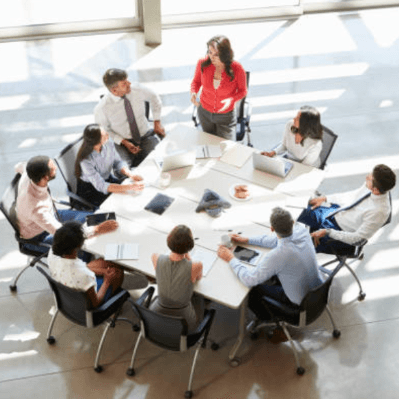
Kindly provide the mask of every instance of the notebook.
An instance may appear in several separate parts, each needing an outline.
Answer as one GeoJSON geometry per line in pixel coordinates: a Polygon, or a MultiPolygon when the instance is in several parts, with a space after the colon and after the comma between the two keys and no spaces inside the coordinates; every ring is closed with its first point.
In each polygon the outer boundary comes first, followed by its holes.
{"type": "Polygon", "coordinates": [[[139,258],[138,249],[138,244],[132,243],[108,243],[106,245],[104,259],[107,260],[134,260],[139,258]]]}
{"type": "Polygon", "coordinates": [[[285,160],[279,157],[270,157],[262,155],[259,153],[253,153],[253,164],[254,168],[277,176],[282,177],[286,177],[288,173],[292,170],[293,166],[292,162],[285,160]]]}

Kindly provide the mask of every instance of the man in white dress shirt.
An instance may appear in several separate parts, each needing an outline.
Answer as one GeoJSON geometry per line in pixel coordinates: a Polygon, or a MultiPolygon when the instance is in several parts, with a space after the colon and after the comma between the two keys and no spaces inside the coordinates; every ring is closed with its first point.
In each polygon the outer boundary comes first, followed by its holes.
{"type": "Polygon", "coordinates": [[[316,246],[316,252],[333,253],[337,251],[348,250],[355,245],[361,245],[371,238],[378,230],[388,222],[391,214],[391,203],[389,191],[395,186],[396,180],[395,174],[388,166],[381,164],[374,167],[373,171],[366,178],[366,182],[359,189],[344,193],[326,196],[321,196],[311,199],[309,207],[303,211],[297,220],[311,227],[311,233],[316,246]],[[325,204],[327,200],[331,205],[325,204]]]}
{"type": "Polygon", "coordinates": [[[95,116],[95,122],[101,125],[110,135],[114,142],[116,147],[122,158],[131,166],[137,166],[155,147],[159,141],[157,137],[163,138],[165,135],[165,131],[161,124],[160,120],[162,104],[159,96],[151,90],[139,84],[131,85],[126,71],[119,69],[113,68],[107,70],[103,77],[103,82],[110,92],[103,96],[99,103],[95,108],[94,112],[95,116]],[[152,130],[150,126],[145,114],[145,102],[149,103],[151,108],[154,120],[154,125],[152,130]]]}

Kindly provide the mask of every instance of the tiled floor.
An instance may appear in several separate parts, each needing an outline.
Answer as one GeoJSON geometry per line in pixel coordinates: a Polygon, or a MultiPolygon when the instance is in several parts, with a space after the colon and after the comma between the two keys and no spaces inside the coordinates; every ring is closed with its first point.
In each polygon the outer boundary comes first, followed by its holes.
{"type": "MultiPolygon", "coordinates": [[[[171,30],[163,31],[163,44],[156,48],[145,47],[141,33],[113,34],[0,44],[0,193],[13,177],[13,164],[40,153],[54,156],[69,142],[81,134],[85,125],[93,121],[93,109],[104,89],[101,85],[102,72],[110,66],[128,69],[131,80],[145,83],[160,93],[164,104],[163,123],[169,130],[177,123],[191,124],[188,88],[196,60],[206,52],[205,42],[219,31],[230,38],[237,58],[251,74],[250,96],[253,107],[252,136],[255,147],[267,149],[280,140],[285,122],[302,104],[312,104],[322,111],[322,121],[339,135],[321,190],[327,193],[357,187],[376,163],[384,162],[398,172],[399,164],[399,96],[398,85],[399,47],[398,8],[357,13],[314,15],[295,20],[171,30]]],[[[365,302],[356,302],[357,288],[351,276],[344,271],[334,280],[330,306],[343,335],[334,341],[327,329],[331,328],[325,315],[306,331],[295,333],[302,348],[301,358],[307,371],[303,378],[296,375],[291,349],[286,344],[274,345],[264,337],[255,342],[246,339],[240,353],[242,364],[236,368],[229,367],[227,356],[237,331],[238,312],[219,307],[212,337],[223,344],[218,353],[207,349],[200,356],[194,382],[195,397],[224,399],[309,398],[397,398],[399,390],[398,355],[399,312],[398,187],[393,192],[394,213],[392,222],[368,244],[364,261],[355,266],[367,294],[365,302]]],[[[28,270],[20,280],[17,294],[11,294],[7,286],[26,259],[18,253],[11,230],[1,217],[0,282],[0,398],[7,398],[128,398],[181,398],[186,388],[191,353],[184,355],[163,352],[146,343],[139,351],[136,378],[128,378],[125,373],[136,335],[122,323],[110,334],[104,349],[105,371],[99,375],[92,370],[95,350],[101,333],[100,329],[86,331],[72,325],[61,317],[55,329],[57,344],[50,348],[45,340],[52,303],[52,295],[43,278],[33,269],[28,270]]],[[[63,186],[60,177],[53,182],[53,191],[63,196],[63,186]]]]}

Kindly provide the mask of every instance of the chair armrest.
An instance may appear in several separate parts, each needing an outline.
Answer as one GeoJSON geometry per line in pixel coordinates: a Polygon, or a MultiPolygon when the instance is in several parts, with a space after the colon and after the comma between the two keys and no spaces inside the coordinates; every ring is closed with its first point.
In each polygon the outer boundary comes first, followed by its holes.
{"type": "Polygon", "coordinates": [[[125,302],[130,296],[129,292],[125,290],[121,290],[121,291],[114,295],[110,298],[104,303],[98,307],[94,309],[89,309],[94,313],[99,312],[103,312],[114,305],[119,302],[125,302]]]}
{"type": "MultiPolygon", "coordinates": [[[[90,211],[94,211],[98,210],[98,207],[92,204],[79,196],[71,191],[67,189],[67,195],[71,198],[78,202],[84,206],[90,211]]],[[[71,207],[75,207],[71,204],[70,205],[71,207]]]]}
{"type": "Polygon", "coordinates": [[[152,297],[154,293],[155,289],[154,287],[150,287],[137,299],[136,303],[141,306],[149,308],[148,307],[150,303],[151,303],[152,297]]]}
{"type": "Polygon", "coordinates": [[[188,347],[190,347],[196,343],[197,342],[198,342],[201,337],[204,336],[204,339],[202,343],[202,347],[206,346],[207,337],[212,324],[215,313],[215,309],[205,310],[205,315],[203,319],[197,327],[195,331],[187,335],[187,343],[188,347]]]}

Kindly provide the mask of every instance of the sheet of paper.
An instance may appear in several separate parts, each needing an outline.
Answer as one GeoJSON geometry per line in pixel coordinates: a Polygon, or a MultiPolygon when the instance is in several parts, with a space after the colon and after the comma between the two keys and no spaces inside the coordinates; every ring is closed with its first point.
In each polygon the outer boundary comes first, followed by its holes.
{"type": "Polygon", "coordinates": [[[203,264],[203,276],[205,277],[208,273],[217,259],[217,255],[213,252],[199,247],[197,247],[192,251],[191,256],[192,260],[197,262],[201,261],[203,264]]]}
{"type": "Polygon", "coordinates": [[[138,244],[136,243],[107,243],[106,246],[104,260],[134,260],[139,259],[138,244]]]}
{"type": "Polygon", "coordinates": [[[254,151],[252,148],[247,146],[236,143],[233,145],[229,145],[228,147],[220,159],[221,161],[232,165],[240,168],[244,165],[251,156],[254,151]]]}

